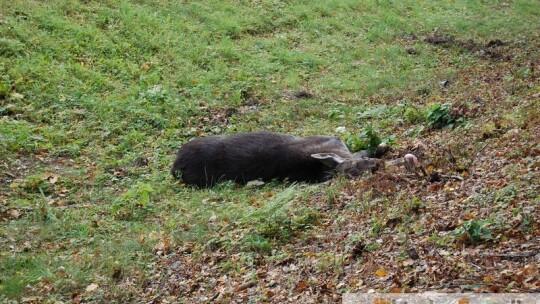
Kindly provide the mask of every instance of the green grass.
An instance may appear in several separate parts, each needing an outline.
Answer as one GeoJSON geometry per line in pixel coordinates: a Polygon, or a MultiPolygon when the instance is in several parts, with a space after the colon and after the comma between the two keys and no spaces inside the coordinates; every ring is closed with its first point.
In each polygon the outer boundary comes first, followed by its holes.
{"type": "MultiPolygon", "coordinates": [[[[154,231],[171,239],[174,247],[193,242],[199,246],[235,248],[249,255],[272,255],[272,250],[309,232],[322,215],[307,203],[318,188],[313,186],[271,184],[257,190],[225,184],[208,190],[185,188],[170,177],[169,171],[176,149],[193,136],[255,130],[269,130],[299,134],[331,134],[342,125],[353,135],[372,125],[383,138],[391,138],[400,121],[423,126],[428,104],[441,104],[444,100],[431,100],[416,107],[417,102],[437,89],[437,82],[480,60],[475,55],[455,48],[441,49],[424,42],[423,37],[434,32],[480,42],[499,39],[513,43],[538,37],[540,6],[535,0],[497,1],[377,1],[373,0],[277,1],[92,1],[58,0],[42,1],[0,0],[0,121],[0,168],[11,168],[14,181],[0,183],[0,202],[4,209],[21,208],[23,215],[0,224],[0,299],[17,299],[33,292],[25,287],[55,286],[50,299],[66,300],[93,282],[112,290],[117,276],[135,278],[139,288],[156,258],[153,249],[161,241],[148,236],[154,231]],[[231,116],[228,125],[219,120],[229,108],[238,108],[255,100],[258,109],[231,116]],[[309,90],[314,97],[300,100],[290,97],[292,91],[309,90]],[[42,174],[52,172],[59,178],[54,183],[42,174]],[[135,165],[140,158],[147,159],[148,166],[135,165]],[[400,104],[382,103],[395,98],[400,104]],[[416,55],[408,54],[407,47],[415,50],[416,55]]],[[[319,264],[321,270],[335,268],[333,255],[319,264]]],[[[117,294],[134,292],[128,289],[117,294]]]]}

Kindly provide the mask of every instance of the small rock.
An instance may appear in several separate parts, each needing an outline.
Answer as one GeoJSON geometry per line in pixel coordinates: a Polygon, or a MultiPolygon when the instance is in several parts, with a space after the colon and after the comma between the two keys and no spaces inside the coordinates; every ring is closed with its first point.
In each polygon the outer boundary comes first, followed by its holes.
{"type": "Polygon", "coordinates": [[[93,283],[89,285],[88,285],[85,290],[87,292],[92,292],[96,290],[99,286],[97,284],[93,283]]]}
{"type": "Polygon", "coordinates": [[[346,127],[342,126],[340,126],[336,128],[335,131],[337,133],[344,133],[346,131],[346,127]]]}
{"type": "Polygon", "coordinates": [[[265,183],[261,181],[257,180],[255,180],[247,182],[246,187],[251,188],[255,188],[263,186],[265,183]]]}
{"type": "Polygon", "coordinates": [[[16,219],[20,217],[20,212],[16,209],[10,209],[8,212],[9,216],[14,219],[16,219]]]}
{"type": "Polygon", "coordinates": [[[449,80],[445,80],[440,82],[439,81],[439,85],[443,88],[447,88],[448,84],[449,86],[450,81],[449,80]]]}
{"type": "Polygon", "coordinates": [[[414,260],[420,259],[419,258],[419,256],[415,248],[411,247],[413,248],[408,249],[407,252],[410,258],[414,260]]]}

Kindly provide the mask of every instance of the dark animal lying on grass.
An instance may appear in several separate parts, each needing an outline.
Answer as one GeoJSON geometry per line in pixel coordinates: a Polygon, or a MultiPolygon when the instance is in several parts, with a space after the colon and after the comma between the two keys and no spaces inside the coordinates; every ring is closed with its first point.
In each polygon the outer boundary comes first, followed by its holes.
{"type": "Polygon", "coordinates": [[[181,178],[184,183],[201,187],[208,187],[220,181],[229,180],[242,183],[260,179],[264,181],[279,180],[288,180],[292,182],[321,182],[329,180],[337,173],[344,174],[349,177],[357,177],[368,171],[373,172],[385,164],[380,159],[364,157],[364,153],[353,154],[339,138],[328,136],[319,136],[299,137],[267,132],[256,133],[247,133],[224,136],[214,136],[196,139],[185,144],[180,148],[172,169],[172,174],[177,178],[181,178]]]}

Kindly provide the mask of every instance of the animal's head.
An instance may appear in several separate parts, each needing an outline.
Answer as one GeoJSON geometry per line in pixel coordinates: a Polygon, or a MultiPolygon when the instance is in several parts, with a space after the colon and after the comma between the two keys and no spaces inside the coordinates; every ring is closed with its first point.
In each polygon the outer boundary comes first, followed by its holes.
{"type": "Polygon", "coordinates": [[[317,159],[330,168],[347,175],[351,177],[355,177],[360,176],[366,172],[374,172],[384,165],[384,164],[381,160],[373,158],[361,157],[357,157],[343,158],[334,153],[318,153],[316,154],[312,154],[311,157],[317,159]]]}

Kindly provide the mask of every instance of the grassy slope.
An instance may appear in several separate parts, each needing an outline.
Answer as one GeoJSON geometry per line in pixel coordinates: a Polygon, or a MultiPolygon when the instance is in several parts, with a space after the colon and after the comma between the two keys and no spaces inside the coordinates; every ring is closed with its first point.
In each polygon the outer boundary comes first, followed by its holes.
{"type": "MultiPolygon", "coordinates": [[[[390,1],[286,1],[129,1],[0,1],[0,150],[1,251],[0,291],[9,298],[41,294],[51,298],[66,299],[81,292],[92,282],[100,285],[98,292],[84,295],[125,297],[140,293],[161,254],[189,246],[195,265],[208,250],[219,248],[241,256],[219,269],[245,274],[257,268],[249,261],[263,258],[269,264],[286,256],[296,241],[313,237],[313,229],[335,219],[313,204],[323,194],[330,203],[350,183],[342,181],[329,187],[269,185],[257,190],[238,188],[228,184],[202,191],[184,188],[170,178],[168,171],[175,150],[189,138],[209,134],[265,129],[300,134],[332,134],[339,125],[355,133],[371,123],[384,137],[396,136],[396,147],[403,147],[416,137],[424,140],[441,133],[429,133],[422,117],[414,118],[411,109],[428,109],[429,104],[467,99],[466,91],[475,91],[489,99],[492,88],[475,82],[482,70],[498,69],[518,87],[512,97],[504,96],[499,115],[509,129],[528,117],[511,118],[513,106],[540,90],[530,82],[534,73],[525,63],[539,54],[524,52],[538,46],[540,7],[536,1],[390,1]],[[437,47],[425,42],[423,37],[434,32],[483,43],[496,38],[506,42],[514,64],[488,60],[461,47],[437,47]],[[441,91],[436,83],[444,78],[456,83],[456,92],[441,91]],[[303,90],[311,91],[313,98],[295,99],[291,93],[303,90]]],[[[481,114],[464,127],[466,133],[484,123],[481,114]]],[[[493,121],[486,129],[500,129],[493,121]]]]}

